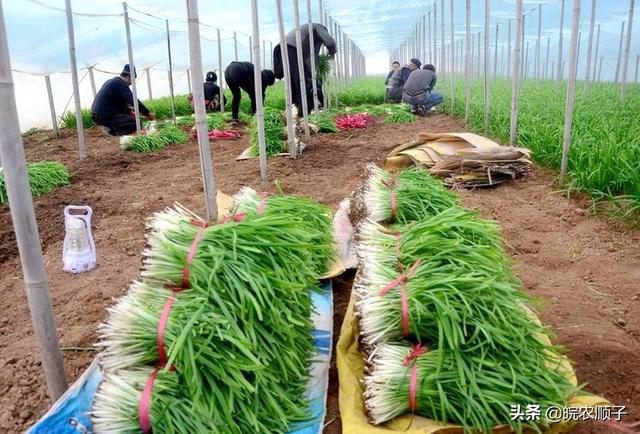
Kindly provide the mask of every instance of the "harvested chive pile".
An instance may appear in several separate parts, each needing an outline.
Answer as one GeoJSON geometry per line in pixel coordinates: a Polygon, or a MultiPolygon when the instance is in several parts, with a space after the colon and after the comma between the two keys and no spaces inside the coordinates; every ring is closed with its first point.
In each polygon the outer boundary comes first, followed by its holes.
{"type": "Polygon", "coordinates": [[[188,139],[188,135],[179,128],[170,123],[159,124],[156,128],[152,125],[148,131],[139,135],[127,136],[123,136],[120,140],[121,147],[125,150],[130,150],[135,152],[148,153],[162,149],[168,145],[185,143],[188,139]]]}
{"type": "MultiPolygon", "coordinates": [[[[227,128],[226,118],[219,112],[206,113],[207,127],[209,131],[214,130],[223,130],[227,128]]],[[[195,115],[187,115],[183,116],[176,117],[176,125],[181,126],[194,126],[196,121],[195,119],[195,115]]]]}
{"type": "MultiPolygon", "coordinates": [[[[267,156],[277,155],[284,152],[286,125],[283,114],[280,110],[264,107],[264,125],[266,152],[267,156]]],[[[253,116],[249,125],[249,130],[251,139],[250,156],[259,156],[258,130],[257,125],[257,116],[253,116]]]]}
{"type": "MultiPolygon", "coordinates": [[[[70,180],[70,175],[68,170],[62,163],[44,161],[43,162],[31,163],[27,164],[27,174],[31,191],[32,197],[36,198],[43,194],[51,191],[60,186],[68,185],[70,180]]],[[[8,205],[8,198],[6,188],[6,183],[2,167],[0,167],[0,205],[8,205]]]]}
{"type": "Polygon", "coordinates": [[[336,114],[331,112],[325,111],[321,111],[309,114],[309,122],[316,125],[318,127],[318,131],[324,133],[336,133],[340,131],[337,127],[335,122],[335,118],[336,114]]]}
{"type": "Polygon", "coordinates": [[[314,355],[311,291],[318,288],[317,277],[333,254],[330,210],[308,199],[273,195],[261,206],[262,199],[254,192],[244,189],[235,199],[236,214],[225,222],[204,228],[197,216],[178,206],[156,214],[148,224],[147,247],[140,281],[132,284],[128,293],[109,309],[109,318],[99,329],[102,351],[100,361],[106,375],[95,396],[93,418],[99,432],[140,432],[138,407],[142,399],[142,390],[154,367],[161,366],[152,391],[150,418],[153,432],[282,433],[292,425],[309,419],[308,401],[305,394],[311,359],[314,355]],[[167,301],[174,297],[162,333],[158,332],[167,301]]]}
{"type": "Polygon", "coordinates": [[[531,300],[522,290],[522,284],[513,273],[496,223],[478,218],[476,213],[461,208],[452,194],[438,181],[419,169],[411,168],[394,176],[372,165],[361,195],[368,218],[358,226],[357,243],[358,273],[354,286],[356,301],[354,312],[359,324],[360,340],[366,361],[364,398],[367,415],[372,423],[379,424],[406,413],[413,412],[438,421],[460,424],[466,432],[490,432],[495,425],[508,424],[521,433],[526,426],[541,433],[548,424],[544,419],[545,409],[551,406],[565,406],[568,397],[579,391],[568,379],[559,348],[547,343],[543,336],[548,332],[528,310],[527,305],[531,300]],[[514,421],[510,416],[511,405],[541,405],[541,422],[514,421]]]}

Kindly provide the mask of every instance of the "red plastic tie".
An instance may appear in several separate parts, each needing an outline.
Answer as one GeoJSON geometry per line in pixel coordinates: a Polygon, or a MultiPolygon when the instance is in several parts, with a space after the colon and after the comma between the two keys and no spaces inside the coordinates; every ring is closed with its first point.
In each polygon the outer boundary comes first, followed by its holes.
{"type": "Polygon", "coordinates": [[[261,201],[259,203],[256,208],[257,213],[259,214],[263,214],[265,210],[268,194],[264,194],[262,197],[261,201]]]}
{"type": "Polygon", "coordinates": [[[392,289],[406,282],[415,272],[417,268],[421,263],[421,259],[417,259],[414,263],[406,273],[402,274],[395,279],[390,282],[381,289],[378,294],[379,296],[383,296],[387,293],[392,289]]]}
{"type": "Polygon", "coordinates": [[[191,265],[197,251],[198,246],[206,229],[209,225],[207,223],[199,220],[191,220],[191,224],[199,227],[199,229],[195,236],[189,251],[186,258],[185,265],[183,269],[182,284],[182,289],[186,289],[189,288],[189,280],[190,272],[189,265],[191,265]]]}
{"type": "Polygon", "coordinates": [[[246,213],[240,213],[230,216],[226,216],[221,219],[220,224],[223,224],[229,222],[239,222],[243,221],[246,217],[246,213]]]}
{"type": "MultiPolygon", "coordinates": [[[[399,231],[395,233],[396,239],[396,252],[398,259],[398,261],[401,255],[401,234],[399,231]]],[[[402,265],[399,261],[398,264],[398,265],[402,270],[402,265]]]]}
{"type": "Polygon", "coordinates": [[[397,215],[397,196],[395,192],[391,190],[390,195],[391,219],[396,221],[397,215]]]}
{"type": "Polygon", "coordinates": [[[163,368],[166,364],[168,359],[165,351],[164,340],[164,331],[167,324],[170,311],[176,298],[177,292],[174,288],[172,295],[168,297],[162,310],[158,326],[157,333],[157,347],[160,360],[160,364],[163,368]]]}
{"type": "Polygon", "coordinates": [[[158,373],[158,369],[155,369],[148,378],[143,389],[141,397],[139,404],[139,423],[142,430],[144,434],[149,434],[152,432],[151,425],[150,413],[151,407],[151,400],[154,383],[158,373]]]}
{"type": "Polygon", "coordinates": [[[409,355],[407,355],[403,361],[403,365],[406,366],[413,362],[411,369],[410,378],[409,403],[410,408],[412,412],[416,411],[417,403],[416,405],[417,385],[417,365],[416,361],[418,357],[428,352],[428,348],[420,343],[414,344],[409,355]]]}

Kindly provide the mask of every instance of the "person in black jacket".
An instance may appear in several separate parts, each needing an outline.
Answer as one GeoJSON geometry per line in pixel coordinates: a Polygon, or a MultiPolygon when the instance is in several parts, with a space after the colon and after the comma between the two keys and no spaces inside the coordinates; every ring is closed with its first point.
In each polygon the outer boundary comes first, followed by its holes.
{"type": "MultiPolygon", "coordinates": [[[[285,38],[287,49],[289,64],[289,68],[291,79],[291,90],[293,98],[293,102],[298,108],[298,115],[302,117],[302,92],[300,88],[299,71],[300,66],[297,59],[296,28],[287,34],[285,38]]],[[[307,100],[307,106],[310,112],[314,106],[312,86],[310,39],[308,24],[304,24],[299,27],[301,36],[303,64],[306,88],[305,92],[307,100]]],[[[312,23],[314,46],[314,56],[316,65],[318,64],[320,50],[323,45],[327,48],[329,56],[333,58],[337,52],[336,47],[336,42],[325,27],[321,24],[316,23],[312,23]]],[[[274,71],[276,78],[280,79],[284,78],[284,74],[280,43],[274,47],[273,57],[274,71]]],[[[316,85],[317,89],[318,99],[321,105],[324,101],[321,82],[317,81],[316,85]]]]}
{"type": "MultiPolygon", "coordinates": [[[[134,110],[133,95],[129,87],[132,83],[129,64],[126,64],[123,69],[120,75],[105,82],[96,96],[91,108],[92,112],[92,117],[95,123],[108,129],[109,134],[116,135],[128,135],[136,131],[136,124],[134,110]]],[[[138,101],[139,111],[149,120],[153,120],[154,116],[142,102],[138,101]]]]}
{"type": "MultiPolygon", "coordinates": [[[[252,114],[256,112],[255,88],[254,71],[254,65],[249,62],[241,62],[233,61],[227,67],[225,71],[225,80],[229,89],[232,94],[232,115],[233,121],[237,122],[239,109],[241,98],[241,90],[243,90],[249,95],[251,102],[251,108],[252,114]]],[[[275,76],[273,71],[269,70],[261,70],[262,92],[263,102],[264,104],[265,92],[267,87],[275,84],[275,76]]]]}
{"type": "Polygon", "coordinates": [[[400,64],[398,61],[394,61],[392,64],[392,68],[389,72],[387,76],[385,81],[385,85],[388,85],[389,81],[395,72],[397,72],[400,68],[400,64]]]}
{"type": "MultiPolygon", "coordinates": [[[[208,112],[216,111],[220,111],[221,107],[221,99],[224,105],[224,97],[221,98],[219,86],[216,84],[217,80],[217,75],[214,71],[210,71],[206,73],[205,83],[203,84],[204,94],[205,110],[208,112]]],[[[193,103],[193,94],[189,94],[188,98],[191,104],[192,109],[194,108],[193,103]]]]}

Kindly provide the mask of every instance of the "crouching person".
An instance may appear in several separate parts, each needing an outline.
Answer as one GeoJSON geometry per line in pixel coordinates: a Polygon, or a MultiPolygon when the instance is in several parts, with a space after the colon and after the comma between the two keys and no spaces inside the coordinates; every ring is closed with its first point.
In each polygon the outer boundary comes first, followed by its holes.
{"type": "Polygon", "coordinates": [[[411,72],[404,85],[403,102],[412,105],[414,111],[422,116],[426,116],[427,112],[443,101],[443,96],[434,90],[437,79],[434,65],[428,64],[422,69],[417,69],[411,72]]]}

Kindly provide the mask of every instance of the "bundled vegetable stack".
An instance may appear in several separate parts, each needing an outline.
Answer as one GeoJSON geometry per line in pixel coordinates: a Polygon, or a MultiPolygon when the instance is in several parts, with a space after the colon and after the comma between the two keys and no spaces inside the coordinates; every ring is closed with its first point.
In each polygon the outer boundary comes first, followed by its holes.
{"type": "Polygon", "coordinates": [[[148,153],[162,149],[168,145],[185,143],[188,139],[188,135],[183,131],[171,123],[163,123],[156,126],[155,122],[150,122],[146,131],[136,135],[122,136],[120,140],[121,149],[130,150],[135,152],[148,153]]]}
{"type": "Polygon", "coordinates": [[[490,432],[495,425],[509,424],[519,433],[527,426],[540,432],[547,423],[513,421],[510,415],[510,405],[540,405],[542,416],[549,406],[564,406],[569,396],[578,391],[567,378],[567,369],[558,348],[551,345],[545,335],[547,331],[527,307],[530,298],[523,292],[504,251],[498,225],[458,206],[454,196],[426,173],[414,168],[393,176],[371,165],[366,186],[361,192],[366,220],[359,224],[357,252],[359,267],[354,289],[356,297],[354,313],[359,323],[361,348],[365,356],[364,398],[367,415],[372,423],[379,424],[408,412],[445,422],[460,424],[467,431],[490,432]]]}
{"type": "MultiPolygon", "coordinates": [[[[70,180],[70,174],[66,167],[61,163],[55,162],[45,161],[27,164],[27,174],[32,196],[35,198],[56,188],[61,186],[68,185],[70,180]]],[[[8,205],[8,198],[6,188],[6,183],[3,168],[0,166],[0,205],[8,205]]]]}
{"type": "Polygon", "coordinates": [[[179,205],[156,214],[149,223],[148,242],[141,277],[109,312],[109,318],[99,329],[102,349],[101,362],[105,375],[94,400],[93,420],[96,432],[117,433],[157,432],[280,433],[308,418],[308,403],[305,393],[313,347],[310,291],[317,287],[317,278],[333,255],[330,210],[308,199],[285,196],[261,197],[247,188],[235,197],[234,214],[212,227],[179,205]]]}
{"type": "MultiPolygon", "coordinates": [[[[276,109],[264,107],[264,125],[266,152],[267,156],[277,155],[284,152],[286,135],[286,125],[285,120],[281,111],[276,109]]],[[[258,135],[257,118],[255,115],[251,120],[249,127],[251,139],[251,145],[249,154],[254,157],[259,155],[259,144],[258,135]]]]}

